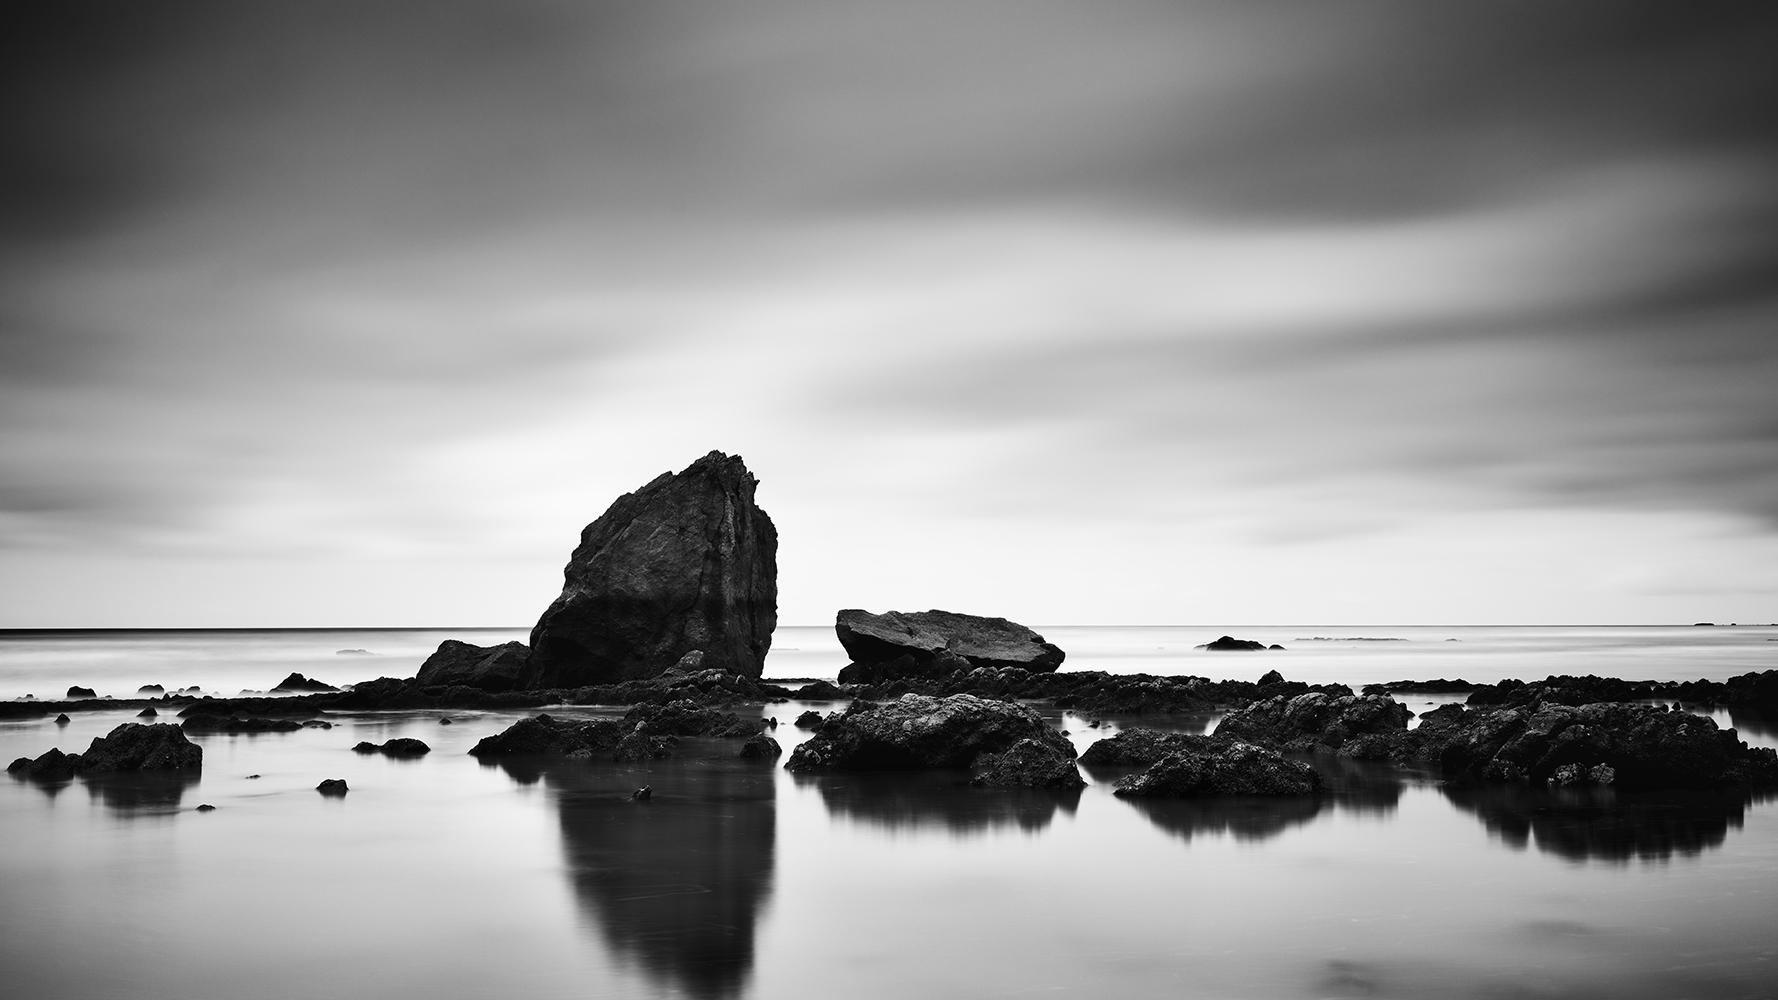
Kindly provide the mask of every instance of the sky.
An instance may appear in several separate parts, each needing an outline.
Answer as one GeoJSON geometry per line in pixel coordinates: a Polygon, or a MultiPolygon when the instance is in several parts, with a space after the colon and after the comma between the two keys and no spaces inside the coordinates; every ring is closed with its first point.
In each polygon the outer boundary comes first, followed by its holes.
{"type": "Polygon", "coordinates": [[[1778,5],[1755,3],[1002,3],[114,2],[4,0],[0,59],[0,627],[529,625],[554,596],[580,528],[620,495],[715,448],[744,456],[779,531],[780,622],[825,625],[839,608],[956,610],[1042,624],[1778,622],[1778,45],[1778,5]]]}

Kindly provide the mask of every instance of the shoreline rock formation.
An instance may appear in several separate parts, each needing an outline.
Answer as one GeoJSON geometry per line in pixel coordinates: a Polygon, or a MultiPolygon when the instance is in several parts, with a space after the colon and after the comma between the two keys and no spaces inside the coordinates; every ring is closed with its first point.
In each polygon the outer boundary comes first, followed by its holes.
{"type": "Polygon", "coordinates": [[[776,622],[776,528],[755,500],[757,481],[739,457],[712,451],[677,474],[665,473],[634,492],[623,495],[585,529],[564,570],[564,590],[539,619],[530,636],[530,657],[519,686],[528,689],[573,687],[657,676],[695,652],[703,654],[688,669],[716,669],[758,679],[776,622]]]}
{"type": "Polygon", "coordinates": [[[861,609],[843,609],[836,614],[835,633],[852,663],[840,671],[840,683],[865,683],[909,677],[930,676],[979,668],[998,669],[1013,668],[1034,673],[1054,673],[1065,658],[1065,652],[1029,628],[1003,618],[977,616],[946,611],[872,613],[861,609]]]}

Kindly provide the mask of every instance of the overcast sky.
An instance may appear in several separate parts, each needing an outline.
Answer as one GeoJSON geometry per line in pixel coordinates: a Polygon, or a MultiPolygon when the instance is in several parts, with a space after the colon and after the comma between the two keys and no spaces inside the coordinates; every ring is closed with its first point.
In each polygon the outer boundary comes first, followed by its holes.
{"type": "Polygon", "coordinates": [[[821,625],[840,607],[963,610],[1034,623],[1778,622],[1778,5],[1765,3],[845,3],[94,3],[6,0],[0,58],[0,626],[529,625],[554,595],[578,531],[619,495],[714,448],[745,456],[780,532],[780,621],[821,625]]]}

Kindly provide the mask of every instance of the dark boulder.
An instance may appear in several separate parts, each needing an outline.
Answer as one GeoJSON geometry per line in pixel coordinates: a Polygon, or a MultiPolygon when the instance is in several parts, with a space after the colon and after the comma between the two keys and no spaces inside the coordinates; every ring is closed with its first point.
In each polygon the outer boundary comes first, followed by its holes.
{"type": "Polygon", "coordinates": [[[339,688],[314,679],[310,679],[299,673],[293,672],[271,690],[275,692],[336,692],[339,688]]]}
{"type": "Polygon", "coordinates": [[[362,754],[379,753],[389,757],[410,758],[422,756],[430,752],[430,746],[420,740],[411,738],[394,738],[380,745],[368,742],[361,742],[353,748],[355,752],[362,754]]]}
{"type": "Polygon", "coordinates": [[[482,739],[469,753],[481,758],[515,755],[588,755],[594,751],[611,751],[634,727],[616,720],[565,720],[544,714],[520,720],[499,734],[482,739]]]}
{"type": "Polygon", "coordinates": [[[1261,676],[1257,683],[1263,687],[1272,685],[1285,683],[1285,679],[1280,672],[1274,669],[1267,672],[1261,676]]]}
{"type": "Polygon", "coordinates": [[[681,699],[661,704],[646,704],[633,707],[624,717],[624,723],[632,728],[639,723],[646,724],[647,732],[658,735],[725,737],[746,737],[759,733],[764,727],[764,720],[757,718],[744,719],[733,713],[726,713],[702,706],[690,700],[681,699]]]}
{"type": "Polygon", "coordinates": [[[755,504],[756,480],[739,458],[712,451],[676,475],[666,473],[636,491],[619,497],[604,514],[586,527],[564,571],[564,588],[530,633],[531,658],[524,682],[527,688],[575,687],[659,675],[693,651],[703,651],[702,666],[758,679],[776,622],[776,531],[769,516],[755,504]]]}
{"type": "Polygon", "coordinates": [[[1142,728],[1125,729],[1113,736],[1096,741],[1081,755],[1080,762],[1088,767],[1137,765],[1149,766],[1170,755],[1184,751],[1202,751],[1211,745],[1212,737],[1142,728]]]}
{"type": "Polygon", "coordinates": [[[1195,649],[1211,651],[1266,651],[1267,645],[1258,641],[1238,639],[1225,635],[1209,643],[1197,645],[1195,649]]]}
{"type": "Polygon", "coordinates": [[[137,715],[138,718],[153,718],[158,716],[157,710],[151,706],[142,709],[137,715]]]}
{"type": "Polygon", "coordinates": [[[325,779],[316,786],[316,790],[324,796],[336,797],[345,795],[350,789],[345,779],[325,779]]]}
{"type": "Polygon", "coordinates": [[[791,697],[801,701],[821,701],[844,700],[850,697],[845,691],[833,683],[823,680],[817,680],[804,685],[793,693],[791,697]]]}
{"type": "Polygon", "coordinates": [[[810,729],[819,729],[827,717],[817,710],[810,709],[805,711],[798,716],[794,723],[797,728],[810,729]]]}
{"type": "Polygon", "coordinates": [[[976,758],[971,767],[971,784],[986,787],[1032,788],[1059,790],[1076,790],[1086,786],[1077,769],[1073,744],[1065,738],[1052,733],[1053,738],[1041,737],[1025,737],[999,753],[985,753],[976,758]]]}
{"type": "Polygon", "coordinates": [[[65,713],[59,713],[53,722],[58,726],[63,726],[67,725],[71,722],[71,718],[65,713]]]}
{"type": "Polygon", "coordinates": [[[178,725],[124,723],[113,729],[107,736],[94,739],[88,749],[79,756],[78,770],[85,773],[133,771],[196,770],[201,768],[203,752],[201,747],[191,742],[178,725]]]}
{"type": "Polygon", "coordinates": [[[159,684],[148,684],[139,687],[137,693],[142,694],[160,694],[164,693],[164,687],[159,684]]]}
{"type": "Polygon", "coordinates": [[[1404,731],[1412,712],[1386,695],[1330,695],[1320,691],[1292,696],[1275,696],[1230,712],[1218,725],[1214,735],[1293,750],[1338,749],[1355,736],[1404,731]]]}
{"type": "Polygon", "coordinates": [[[414,681],[421,686],[465,686],[487,691],[509,691],[519,688],[523,683],[530,656],[530,647],[521,642],[512,641],[496,646],[481,646],[452,639],[443,641],[419,668],[414,681]]]}
{"type": "MultiPolygon", "coordinates": [[[[838,639],[855,665],[887,664],[905,656],[919,666],[940,662],[942,672],[964,667],[1012,667],[1035,672],[1054,672],[1065,659],[1065,653],[1031,629],[1003,618],[983,617],[937,610],[875,614],[859,609],[845,609],[838,612],[835,626],[838,639]],[[963,661],[939,660],[944,653],[963,661]]],[[[841,684],[849,682],[842,673],[841,684]]]]}
{"type": "Polygon", "coordinates": [[[1320,789],[1320,778],[1313,768],[1272,750],[1232,740],[1214,740],[1197,750],[1182,750],[1164,757],[1146,770],[1119,780],[1114,788],[1114,795],[1132,797],[1274,796],[1312,795],[1320,789]]]}
{"type": "Polygon", "coordinates": [[[911,694],[886,703],[854,702],[845,712],[830,717],[817,734],[796,748],[786,766],[795,772],[824,769],[861,770],[899,770],[940,768],[968,769],[983,753],[1001,753],[1023,739],[1068,742],[1029,707],[1013,702],[991,700],[964,694],[940,698],[911,694]]]}
{"type": "Polygon", "coordinates": [[[71,779],[77,769],[79,756],[66,754],[58,748],[52,748],[34,760],[27,757],[18,758],[9,765],[8,772],[16,776],[41,781],[59,781],[71,779]]]}
{"type": "Polygon", "coordinates": [[[71,699],[89,699],[97,697],[96,692],[90,688],[79,686],[70,686],[67,691],[66,698],[71,699]]]}
{"type": "Polygon", "coordinates": [[[749,738],[742,745],[737,756],[746,759],[775,759],[783,754],[782,748],[776,739],[761,732],[749,738]]]}
{"type": "Polygon", "coordinates": [[[675,754],[679,742],[677,736],[650,732],[647,723],[638,723],[631,731],[622,736],[612,749],[612,759],[617,762],[637,762],[670,757],[675,754]]]}

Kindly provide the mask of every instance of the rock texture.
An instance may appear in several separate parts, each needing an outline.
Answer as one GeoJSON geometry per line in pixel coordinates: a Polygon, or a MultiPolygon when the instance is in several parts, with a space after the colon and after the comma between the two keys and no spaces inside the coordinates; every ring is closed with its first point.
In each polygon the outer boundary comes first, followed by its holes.
{"type": "Polygon", "coordinates": [[[1330,695],[1320,691],[1291,696],[1274,696],[1229,713],[1218,725],[1214,735],[1269,745],[1288,750],[1338,749],[1357,736],[1405,731],[1412,712],[1386,695],[1330,695]]]}
{"type": "Polygon", "coordinates": [[[659,675],[693,651],[703,652],[701,667],[759,678],[776,622],[776,531],[769,516],[755,502],[756,481],[739,457],[713,451],[677,474],[664,474],[633,493],[623,495],[586,528],[565,569],[563,592],[543,614],[530,635],[531,654],[524,688],[572,687],[659,675]]]}
{"type": "Polygon", "coordinates": [[[420,686],[465,686],[491,692],[510,691],[518,688],[524,683],[530,656],[530,648],[522,642],[514,641],[491,647],[478,645],[447,638],[418,670],[415,679],[420,686]]]}
{"type": "Polygon", "coordinates": [[[1211,737],[1143,728],[1131,728],[1095,742],[1080,756],[1081,763],[1087,767],[1136,765],[1150,766],[1170,755],[1185,751],[1201,751],[1215,746],[1211,737]]]}
{"type": "Polygon", "coordinates": [[[58,749],[52,749],[35,760],[20,757],[9,766],[8,771],[47,780],[66,778],[75,773],[87,774],[144,771],[198,771],[202,765],[202,748],[190,741],[180,727],[170,724],[152,724],[124,723],[113,729],[107,736],[95,738],[83,754],[65,755],[58,749]]]}
{"type": "MultiPolygon", "coordinates": [[[[891,663],[905,659],[908,668],[899,673],[947,672],[977,668],[1015,668],[1035,672],[1054,672],[1064,660],[1065,653],[1029,628],[1002,618],[981,617],[938,610],[876,614],[858,609],[844,609],[837,613],[835,629],[839,640],[856,668],[891,663]]],[[[882,679],[854,669],[851,675],[864,684],[882,679]]],[[[841,683],[851,682],[842,671],[841,683]]]]}
{"type": "Polygon", "coordinates": [[[611,751],[634,726],[617,720],[566,720],[543,714],[514,723],[501,733],[481,739],[468,753],[482,759],[514,755],[589,755],[596,751],[611,751]]]}
{"type": "Polygon", "coordinates": [[[992,700],[964,694],[940,698],[910,694],[886,703],[855,702],[843,713],[831,716],[815,735],[797,747],[786,766],[792,770],[897,770],[972,767],[983,754],[999,754],[1025,739],[1046,744],[1072,761],[1075,752],[1067,738],[1049,727],[1033,709],[1014,702],[992,700]]]}
{"type": "Polygon", "coordinates": [[[1164,757],[1144,771],[1120,780],[1114,788],[1114,795],[1133,797],[1277,796],[1312,795],[1321,788],[1318,774],[1306,764],[1291,760],[1275,751],[1236,741],[1213,740],[1196,749],[1182,750],[1164,757]]]}
{"type": "Polygon", "coordinates": [[[1056,790],[1078,790],[1086,785],[1077,768],[1072,744],[1064,738],[1028,737],[1018,741],[1003,752],[981,754],[971,766],[971,783],[979,786],[1037,788],[1056,790]]]}

